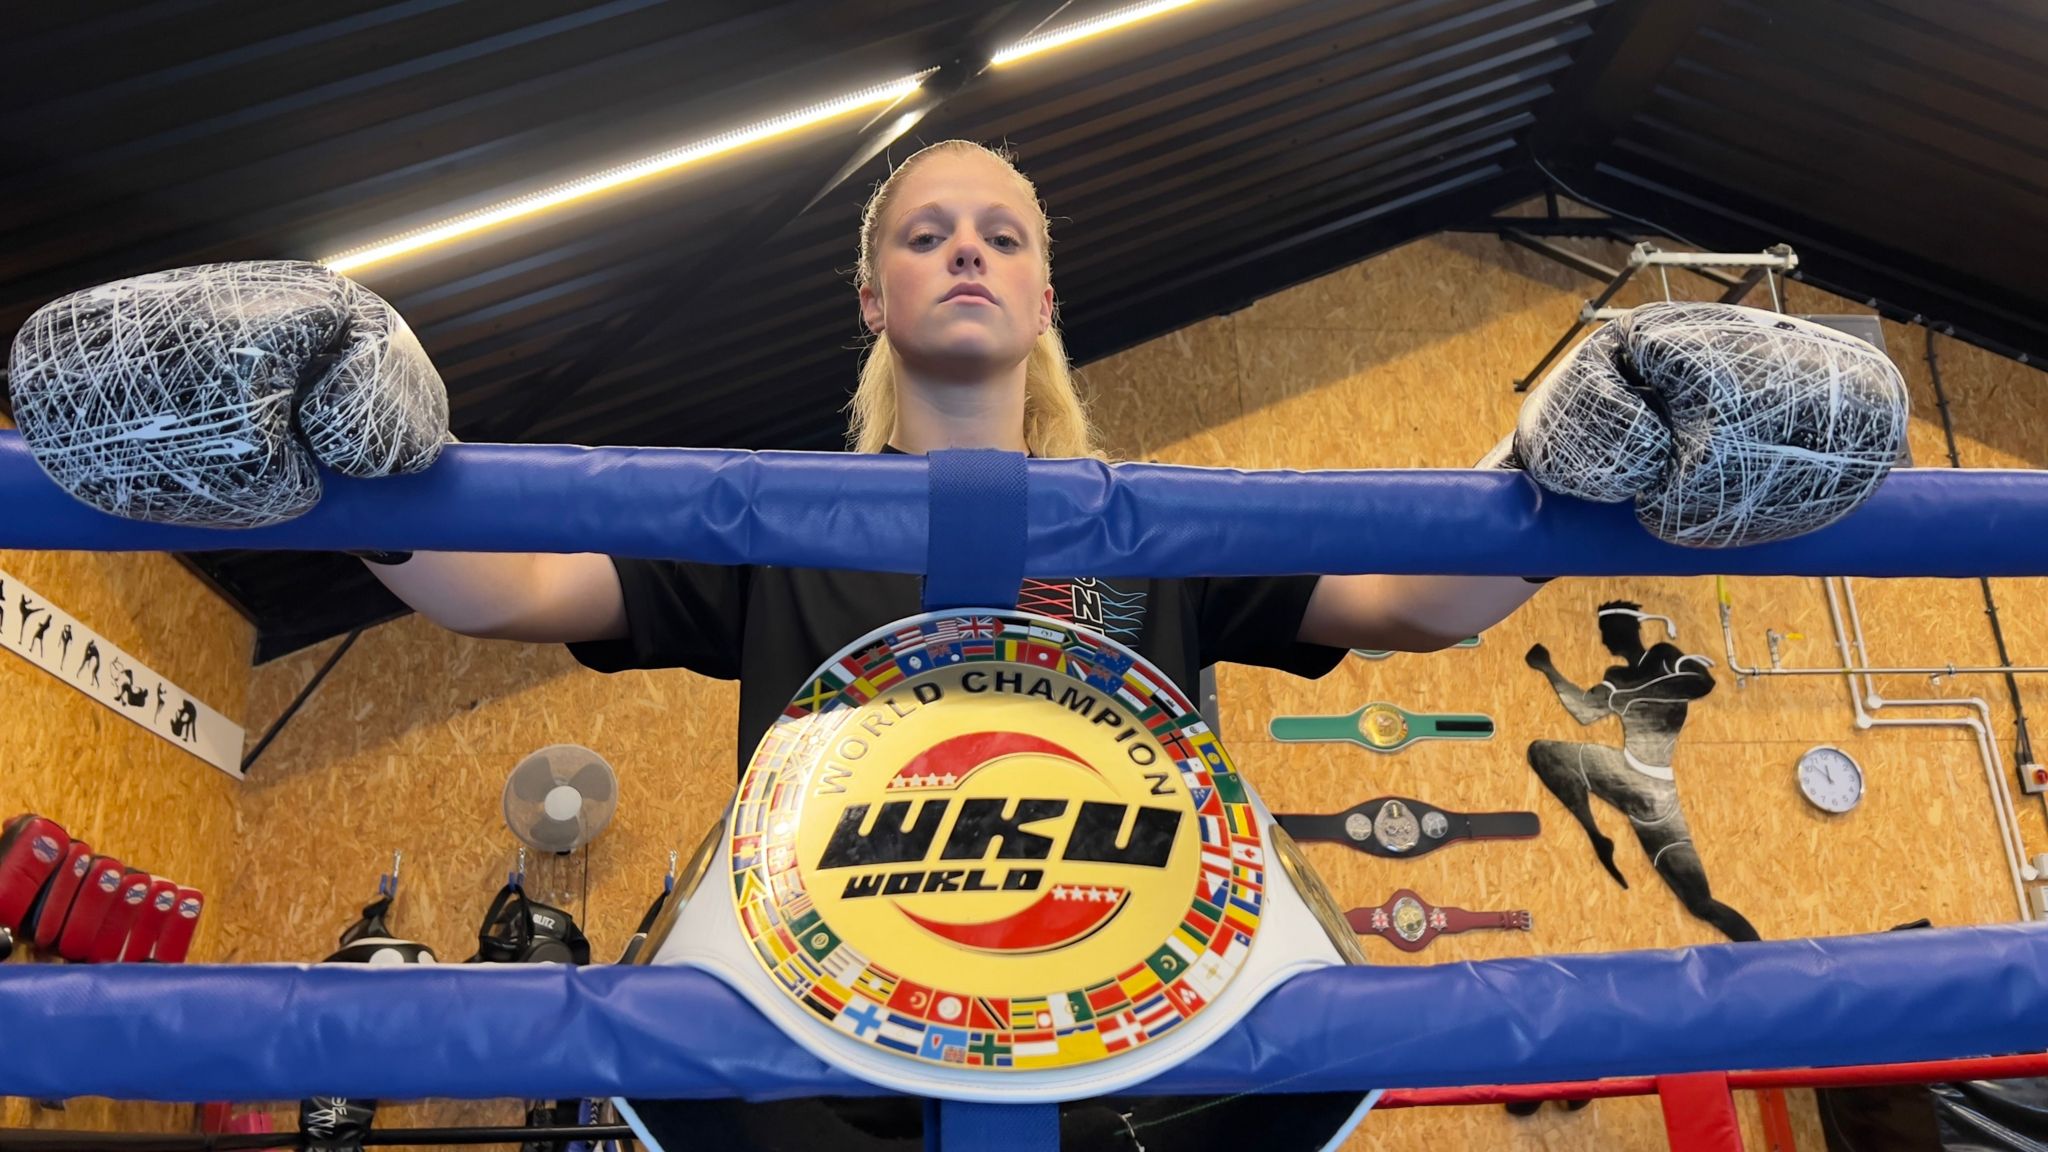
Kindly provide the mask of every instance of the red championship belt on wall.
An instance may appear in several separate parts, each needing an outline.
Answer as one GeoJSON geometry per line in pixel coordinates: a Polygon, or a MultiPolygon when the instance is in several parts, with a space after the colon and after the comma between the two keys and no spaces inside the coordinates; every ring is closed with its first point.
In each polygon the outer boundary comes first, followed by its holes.
{"type": "Polygon", "coordinates": [[[1470,912],[1462,909],[1434,906],[1410,890],[1401,889],[1380,907],[1352,909],[1344,914],[1353,931],[1363,934],[1379,935],[1404,951],[1415,952],[1424,948],[1438,935],[1488,929],[1529,931],[1532,927],[1532,915],[1526,910],[1487,912],[1470,912]]]}

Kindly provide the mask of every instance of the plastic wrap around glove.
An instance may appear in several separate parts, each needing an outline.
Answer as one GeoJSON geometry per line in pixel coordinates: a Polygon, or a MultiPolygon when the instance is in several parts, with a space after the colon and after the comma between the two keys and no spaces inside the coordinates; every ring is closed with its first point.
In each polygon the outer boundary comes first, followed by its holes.
{"type": "Polygon", "coordinates": [[[439,377],[404,320],[382,298],[317,264],[275,261],[207,265],[150,274],[73,293],[38,310],[18,332],[9,361],[16,422],[38,463],[65,490],[97,509],[135,520],[215,527],[255,527],[291,519],[314,507],[322,492],[317,462],[359,479],[417,471],[431,465],[446,437],[448,402],[439,377]]]}
{"type": "Polygon", "coordinates": [[[1552,492],[1600,502],[1634,501],[1639,522],[1663,540],[1695,547],[1730,547],[1786,539],[1832,524],[1863,504],[1903,454],[1908,418],[1907,390],[1895,366],[1871,344],[1808,321],[1733,304],[1654,304],[1640,307],[1592,334],[1536,386],[1522,409],[1513,443],[1521,464],[1539,485],[1552,492]]]}

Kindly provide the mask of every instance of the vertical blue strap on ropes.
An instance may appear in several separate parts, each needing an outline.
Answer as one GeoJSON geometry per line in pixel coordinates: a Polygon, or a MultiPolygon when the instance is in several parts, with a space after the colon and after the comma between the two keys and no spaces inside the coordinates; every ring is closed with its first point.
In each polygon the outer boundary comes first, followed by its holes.
{"type": "Polygon", "coordinates": [[[1056,1152],[1059,1147],[1059,1105],[1050,1103],[1019,1105],[942,1101],[939,1106],[939,1152],[1056,1152]]]}
{"type": "MultiPolygon", "coordinates": [[[[929,537],[922,601],[925,611],[972,607],[1011,608],[1019,601],[1025,559],[1027,471],[1023,454],[996,450],[960,449],[929,453],[929,537]]],[[[1004,1105],[943,1101],[926,1108],[926,1152],[1058,1152],[1059,1117],[1057,1104],[1004,1105]]]]}
{"type": "Polygon", "coordinates": [[[929,453],[929,531],[922,603],[926,611],[968,607],[1013,608],[1019,600],[1024,567],[1027,473],[1023,454],[989,449],[953,449],[929,453]]]}

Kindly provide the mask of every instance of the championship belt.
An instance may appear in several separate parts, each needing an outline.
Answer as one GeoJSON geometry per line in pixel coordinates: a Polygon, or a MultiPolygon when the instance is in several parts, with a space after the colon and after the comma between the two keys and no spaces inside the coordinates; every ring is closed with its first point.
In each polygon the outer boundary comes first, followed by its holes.
{"type": "Polygon", "coordinates": [[[1343,915],[1356,933],[1380,935],[1407,953],[1420,951],[1439,935],[1491,929],[1529,931],[1532,927],[1532,917],[1528,911],[1471,912],[1460,909],[1433,906],[1411,890],[1401,889],[1380,907],[1352,909],[1343,915]]]}
{"type": "Polygon", "coordinates": [[[1540,818],[1533,812],[1455,813],[1415,800],[1397,797],[1371,799],[1335,815],[1284,813],[1275,817],[1281,827],[1297,840],[1342,843],[1368,854],[1385,858],[1411,858],[1425,855],[1446,844],[1461,839],[1519,839],[1539,835],[1540,818]]]}
{"type": "MultiPolygon", "coordinates": [[[[1377,661],[1387,659],[1395,654],[1395,650],[1357,649],[1351,649],[1349,653],[1360,658],[1373,661],[1377,661]]],[[[1476,648],[1481,642],[1479,636],[1472,636],[1459,641],[1450,647],[1463,649],[1476,648]]]]}
{"type": "Polygon", "coordinates": [[[1283,742],[1350,742],[1376,752],[1392,753],[1417,740],[1467,740],[1490,739],[1494,733],[1494,723],[1489,716],[1470,714],[1414,714],[1388,703],[1374,701],[1347,715],[1327,716],[1281,716],[1270,721],[1269,732],[1273,739],[1283,742]]]}
{"type": "Polygon", "coordinates": [[[1157,1075],[1215,1041],[1278,984],[1300,970],[1364,961],[1361,948],[1301,854],[1242,778],[1191,700],[1143,658],[1092,631],[1025,612],[976,609],[926,613],[872,632],[820,668],[758,745],[723,821],[711,831],[648,931],[642,963],[700,966],[728,983],[808,1051],[865,1081],[919,1096],[1015,1103],[1104,1096],[1157,1075]]]}

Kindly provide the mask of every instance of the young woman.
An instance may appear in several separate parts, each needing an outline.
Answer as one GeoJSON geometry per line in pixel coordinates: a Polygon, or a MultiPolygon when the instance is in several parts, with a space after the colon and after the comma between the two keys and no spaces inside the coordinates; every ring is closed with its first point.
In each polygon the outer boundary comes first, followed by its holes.
{"type": "MultiPolygon", "coordinates": [[[[169,270],[74,293],[37,311],[14,338],[9,387],[22,437],[50,477],[85,503],[128,519],[224,528],[276,523],[304,513],[321,498],[316,463],[364,479],[429,467],[446,439],[447,394],[417,341],[388,303],[318,264],[260,261],[169,270]]],[[[1630,502],[1642,527],[1672,544],[1721,547],[1781,540],[1834,523],[1865,501],[1903,451],[1908,413],[1904,380],[1876,348],[1804,320],[1726,305],[1650,304],[1591,334],[1530,393],[1514,432],[1486,463],[1522,469],[1539,489],[1575,499],[1630,502]]],[[[990,447],[1063,457],[1096,451],[1054,325],[1048,224],[1032,186],[1002,156],[956,140],[917,153],[882,182],[862,220],[859,301],[874,342],[853,407],[853,447],[870,452],[990,447]]],[[[616,560],[602,556],[425,554],[375,557],[379,578],[427,617],[469,635],[565,643],[592,668],[681,667],[742,682],[737,748],[743,761],[810,672],[854,638],[919,611],[918,581],[911,576],[616,560]]],[[[1357,575],[1234,579],[1100,580],[1078,575],[1025,585],[1017,607],[1075,622],[1133,647],[1186,689],[1211,662],[1243,662],[1319,677],[1350,647],[1431,650],[1493,625],[1537,587],[1524,579],[1357,575]]],[[[1072,1147],[1302,1146],[1329,1115],[1349,1116],[1358,1096],[1258,1096],[1219,1101],[1108,1099],[1064,1107],[1072,1147]]],[[[917,1103],[886,1097],[870,1103],[662,1105],[660,1124],[678,1134],[673,1146],[919,1146],[917,1103]]]]}
{"type": "MultiPolygon", "coordinates": [[[[955,140],[933,145],[907,159],[877,188],[862,217],[858,281],[861,316],[874,338],[852,403],[849,442],[855,451],[921,454],[943,448],[1001,448],[1049,458],[1100,455],[1055,324],[1048,221],[1032,185],[1006,158],[975,143],[955,140]]],[[[919,611],[918,579],[905,575],[647,562],[598,556],[421,553],[398,565],[372,565],[381,580],[414,608],[452,630],[481,637],[568,643],[581,662],[604,671],[675,666],[742,683],[738,746],[742,763],[799,683],[825,659],[870,629],[919,611]]],[[[1522,604],[1538,586],[1518,578],[1359,575],[1177,580],[1096,580],[1079,573],[1071,579],[1027,582],[1020,607],[1088,625],[1140,651],[1189,689],[1209,663],[1268,665],[1314,678],[1334,667],[1347,647],[1431,651],[1488,628],[1522,604]]]]}

